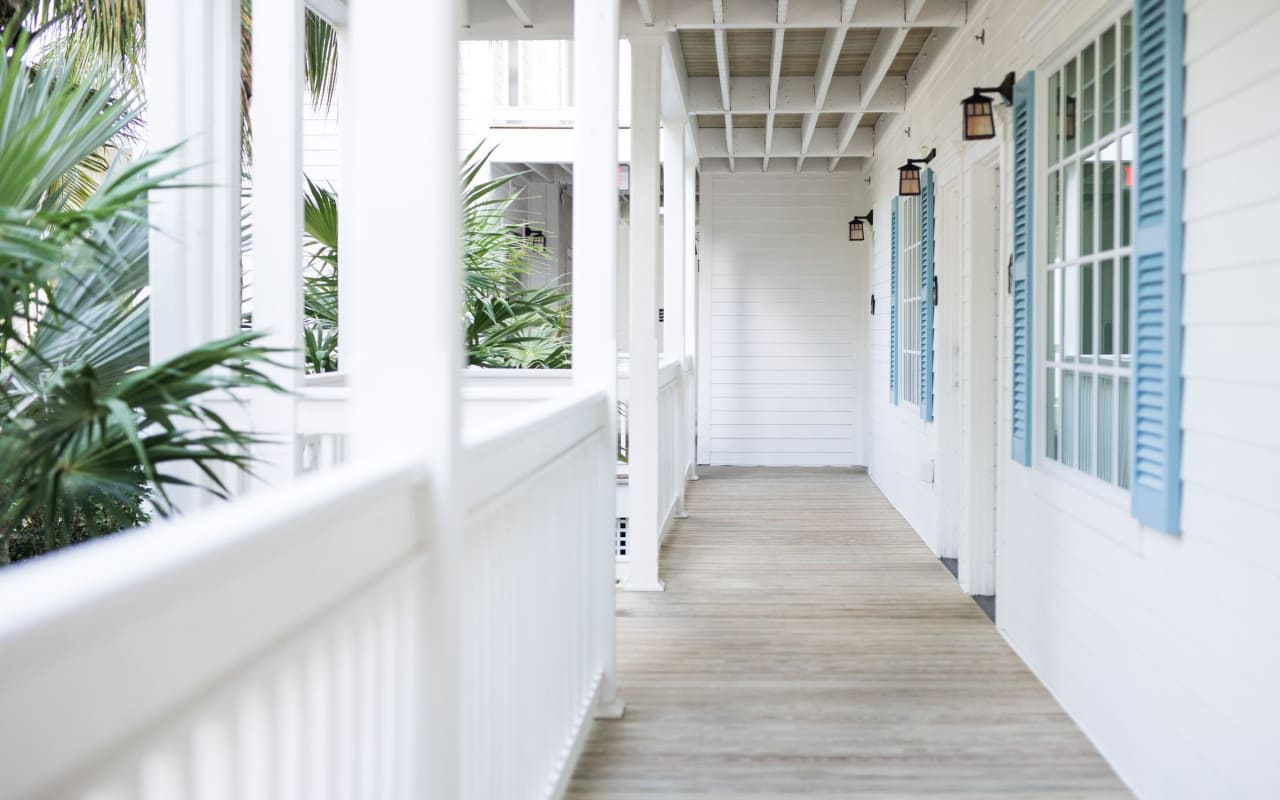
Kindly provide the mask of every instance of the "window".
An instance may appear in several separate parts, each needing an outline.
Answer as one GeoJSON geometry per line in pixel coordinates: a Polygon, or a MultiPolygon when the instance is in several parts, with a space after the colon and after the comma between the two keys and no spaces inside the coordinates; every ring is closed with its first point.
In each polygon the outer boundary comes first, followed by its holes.
{"type": "Polygon", "coordinates": [[[900,197],[898,216],[898,305],[896,317],[898,351],[895,355],[898,366],[897,373],[900,377],[899,403],[917,408],[921,401],[921,361],[923,349],[921,340],[922,286],[922,251],[921,198],[917,197],[900,197]]]}
{"type": "Polygon", "coordinates": [[[1130,414],[1133,373],[1131,336],[1131,202],[1134,152],[1133,89],[1133,16],[1130,11],[1106,28],[1048,78],[1046,98],[1048,110],[1045,138],[1045,279],[1043,283],[1044,312],[1037,326],[1044,342],[1045,456],[1121,488],[1130,487],[1130,414]]]}

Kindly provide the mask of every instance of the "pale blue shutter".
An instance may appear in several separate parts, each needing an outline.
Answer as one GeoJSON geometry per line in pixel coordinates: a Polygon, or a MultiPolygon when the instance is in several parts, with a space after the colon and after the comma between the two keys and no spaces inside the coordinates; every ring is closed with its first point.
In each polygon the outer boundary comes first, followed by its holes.
{"type": "Polygon", "coordinates": [[[1030,465],[1032,429],[1031,404],[1032,370],[1032,302],[1034,149],[1034,72],[1027,72],[1015,86],[1013,108],[1013,183],[1012,390],[1011,405],[1012,427],[1012,459],[1024,465],[1030,465]]]}
{"type": "Polygon", "coordinates": [[[898,219],[899,198],[895,196],[892,202],[891,225],[891,285],[890,342],[890,370],[889,374],[891,402],[897,406],[899,400],[898,381],[898,356],[899,350],[898,331],[899,229],[898,219]]]}
{"type": "Polygon", "coordinates": [[[1184,20],[1182,0],[1137,0],[1135,11],[1135,109],[1134,268],[1132,272],[1133,319],[1132,466],[1132,506],[1135,517],[1144,524],[1175,534],[1179,529],[1180,500],[1181,300],[1183,109],[1183,50],[1184,20]]]}
{"type": "Polygon", "coordinates": [[[934,240],[936,207],[934,175],[932,169],[925,169],[922,175],[920,202],[921,226],[921,238],[920,335],[921,348],[920,371],[920,416],[926,422],[933,420],[934,340],[934,330],[933,281],[935,273],[935,253],[934,240]]]}

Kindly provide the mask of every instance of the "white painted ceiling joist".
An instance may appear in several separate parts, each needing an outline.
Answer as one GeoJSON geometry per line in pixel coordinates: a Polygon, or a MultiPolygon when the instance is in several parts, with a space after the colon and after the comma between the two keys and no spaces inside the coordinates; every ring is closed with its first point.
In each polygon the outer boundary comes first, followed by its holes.
{"type": "Polygon", "coordinates": [[[335,27],[340,28],[345,26],[347,21],[348,5],[347,0],[306,0],[307,7],[335,27]]]}
{"type": "Polygon", "coordinates": [[[644,24],[651,27],[655,25],[655,20],[652,0],[637,0],[637,4],[639,9],[641,19],[644,24]]]}
{"type": "MultiPolygon", "coordinates": [[[[825,32],[815,77],[815,108],[821,108],[825,103],[827,94],[834,76],[835,67],[847,33],[846,28],[829,28],[825,32]]],[[[798,169],[803,167],[803,158],[808,152],[810,143],[817,125],[819,114],[815,111],[806,114],[803,124],[801,144],[801,157],[798,165],[798,169]]]]}
{"type": "MultiPolygon", "coordinates": [[[[860,83],[870,95],[874,96],[887,74],[908,33],[906,28],[883,30],[879,35],[860,76],[860,83]]],[[[842,148],[850,140],[862,117],[864,112],[847,112],[842,119],[838,131],[838,141],[842,148]]],[[[829,169],[835,171],[840,159],[836,158],[829,163],[829,169]]]]}
{"type": "Polygon", "coordinates": [[[506,0],[507,3],[512,13],[524,28],[531,28],[534,26],[532,10],[532,0],[506,0]]]}
{"type": "MultiPolygon", "coordinates": [[[[698,134],[698,150],[702,158],[766,157],[765,128],[747,128],[737,127],[723,137],[716,129],[701,129],[698,134]],[[731,139],[732,151],[728,145],[731,139]]],[[[827,158],[839,155],[836,127],[817,128],[811,136],[808,153],[801,154],[801,128],[777,128],[773,129],[770,158],[785,158],[805,155],[817,158],[827,158]]],[[[848,156],[870,156],[872,147],[872,130],[863,128],[856,131],[842,154],[848,156]]]]}
{"type": "MultiPolygon", "coordinates": [[[[861,79],[857,76],[837,76],[832,79],[822,109],[816,107],[816,82],[814,78],[781,76],[775,102],[772,96],[772,79],[760,77],[738,77],[730,80],[730,112],[742,114],[789,113],[805,113],[819,111],[823,113],[845,113],[855,111],[870,113],[897,113],[904,111],[907,92],[906,78],[890,77],[883,79],[875,94],[864,103],[861,90],[861,79]]],[[[725,109],[718,78],[689,77],[689,114],[723,114],[725,109]]]]}
{"type": "Polygon", "coordinates": [[[907,0],[907,4],[920,4],[918,8],[908,9],[903,0],[859,0],[855,4],[845,0],[790,0],[786,2],[771,0],[735,0],[728,2],[713,0],[712,14],[708,15],[706,6],[698,2],[670,3],[666,15],[666,23],[670,26],[694,29],[723,28],[821,28],[842,26],[868,28],[898,27],[906,24],[913,27],[962,27],[966,21],[966,0],[907,0]],[[907,10],[913,10],[914,16],[908,19],[907,10]]]}

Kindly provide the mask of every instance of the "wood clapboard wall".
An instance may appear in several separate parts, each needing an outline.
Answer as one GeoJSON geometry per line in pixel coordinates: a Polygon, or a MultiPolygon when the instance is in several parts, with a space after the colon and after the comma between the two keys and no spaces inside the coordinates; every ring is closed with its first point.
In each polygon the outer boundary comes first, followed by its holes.
{"type": "Polygon", "coordinates": [[[709,379],[700,381],[699,461],[717,465],[854,465],[863,463],[860,420],[864,388],[862,331],[865,327],[865,246],[847,241],[847,222],[854,213],[854,176],[755,174],[704,175],[701,191],[700,276],[700,358],[709,379]]]}

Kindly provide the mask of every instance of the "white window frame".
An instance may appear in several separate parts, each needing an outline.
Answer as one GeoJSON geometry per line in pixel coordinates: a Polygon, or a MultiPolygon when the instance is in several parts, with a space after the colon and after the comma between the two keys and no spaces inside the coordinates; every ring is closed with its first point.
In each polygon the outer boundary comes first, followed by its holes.
{"type": "MultiPolygon", "coordinates": [[[[1123,263],[1132,268],[1132,244],[1123,209],[1124,158],[1114,162],[1112,247],[1102,249],[1100,224],[1103,205],[1095,200],[1092,210],[1092,252],[1083,254],[1066,246],[1071,239],[1078,245],[1080,219],[1067,220],[1068,197],[1078,198],[1082,165],[1100,154],[1108,156],[1130,154],[1131,165],[1134,119],[1122,120],[1123,92],[1122,81],[1124,45],[1118,27],[1123,18],[1130,18],[1130,48],[1132,44],[1132,2],[1116,3],[1041,69],[1037,95],[1041,97],[1036,147],[1037,227],[1035,258],[1037,273],[1034,331],[1037,396],[1033,400],[1039,425],[1033,448],[1037,462],[1056,475],[1080,481],[1111,496],[1128,496],[1130,431],[1127,394],[1132,392],[1132,357],[1122,352],[1121,343],[1127,341],[1133,301],[1124,307],[1123,263]],[[1066,98],[1065,86],[1053,79],[1093,44],[1095,82],[1101,77],[1102,34],[1115,28],[1115,122],[1113,130],[1068,155],[1052,153],[1051,137],[1060,100],[1066,98]],[[1084,354],[1083,337],[1077,337],[1076,354],[1067,354],[1068,326],[1063,310],[1069,274],[1078,276],[1085,267],[1092,268],[1090,338],[1094,354],[1084,354]],[[1111,320],[1114,355],[1098,353],[1103,343],[1100,281],[1103,262],[1110,262],[1113,283],[1111,320]],[[1074,167],[1076,179],[1073,187],[1063,186],[1057,252],[1051,254],[1051,189],[1054,179],[1063,180],[1074,167]],[[1067,409],[1064,388],[1066,374],[1078,398],[1081,377],[1089,380],[1086,436],[1081,436],[1079,403],[1067,409]],[[1099,410],[1110,415],[1110,448],[1105,463],[1099,462],[1099,410]],[[1066,413],[1073,414],[1071,449],[1064,434],[1066,413]],[[1100,410],[1103,381],[1111,381],[1110,397],[1100,410]],[[1088,446],[1083,461],[1079,453],[1082,441],[1088,446]],[[1050,309],[1050,299],[1054,297],[1056,308],[1050,309]]],[[[1077,103],[1076,136],[1079,143],[1084,133],[1077,103]]],[[[1100,115],[1094,119],[1094,130],[1100,126],[1100,115]]],[[[1077,88],[1083,74],[1077,68],[1077,88]]],[[[1135,91],[1131,73],[1129,91],[1135,91]]]]}
{"type": "Polygon", "coordinates": [[[898,219],[899,266],[898,295],[898,353],[894,354],[898,361],[899,405],[914,409],[919,409],[922,389],[920,382],[922,350],[921,334],[922,294],[921,289],[922,241],[921,197],[900,197],[898,219]]]}

